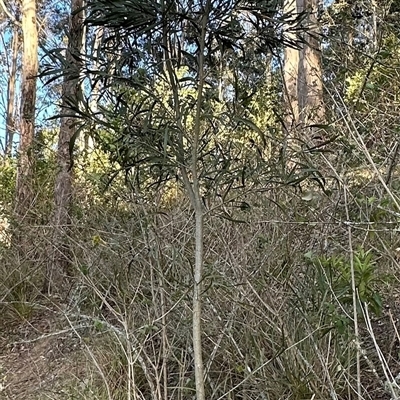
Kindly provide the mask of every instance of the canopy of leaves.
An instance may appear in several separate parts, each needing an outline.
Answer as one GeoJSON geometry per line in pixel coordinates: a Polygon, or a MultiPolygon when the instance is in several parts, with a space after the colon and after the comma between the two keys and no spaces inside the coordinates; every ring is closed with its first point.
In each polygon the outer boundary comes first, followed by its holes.
{"type": "MultiPolygon", "coordinates": [[[[267,66],[273,56],[279,54],[283,46],[298,46],[303,26],[304,15],[289,15],[282,13],[276,0],[267,1],[221,0],[203,2],[170,0],[152,1],[126,0],[92,0],[87,3],[86,22],[89,32],[101,28],[104,34],[97,50],[93,41],[85,54],[86,66],[82,75],[87,87],[83,99],[71,99],[71,106],[81,118],[82,128],[93,133],[97,141],[127,175],[133,175],[136,184],[161,182],[173,178],[179,178],[179,169],[189,164],[192,150],[193,124],[193,110],[197,101],[199,73],[199,55],[202,50],[205,83],[201,107],[202,131],[198,157],[203,182],[217,182],[230,187],[234,186],[243,187],[249,177],[260,183],[258,177],[267,175],[272,178],[270,154],[266,149],[266,137],[271,131],[269,126],[257,125],[251,118],[248,107],[253,97],[264,95],[267,66]],[[206,32],[204,43],[200,46],[200,30],[206,18],[206,32]],[[90,106],[93,100],[97,103],[95,113],[90,106]],[[95,87],[99,88],[95,99],[92,94],[95,87]],[[293,39],[293,31],[299,39],[293,39]]],[[[59,60],[62,71],[66,66],[62,54],[52,51],[52,62],[59,60]]],[[[46,73],[55,73],[51,67],[46,73]]]]}

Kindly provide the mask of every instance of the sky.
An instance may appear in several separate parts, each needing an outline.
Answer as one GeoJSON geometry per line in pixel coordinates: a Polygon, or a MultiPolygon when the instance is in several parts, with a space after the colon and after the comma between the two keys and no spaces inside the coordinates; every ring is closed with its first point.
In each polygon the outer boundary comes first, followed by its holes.
{"type": "MultiPolygon", "coordinates": [[[[49,41],[59,42],[64,35],[63,30],[65,18],[68,16],[68,11],[70,4],[68,0],[46,0],[45,5],[40,11],[39,17],[41,21],[45,19],[47,24],[44,29],[42,24],[39,25],[39,34],[41,38],[41,44],[44,44],[44,38],[49,41]],[[62,33],[58,37],[54,35],[54,31],[62,33]]],[[[50,88],[45,86],[43,80],[37,79],[37,106],[36,123],[37,127],[42,127],[46,125],[54,125],[54,122],[47,121],[47,118],[55,114],[57,106],[52,99],[50,88]]],[[[0,56],[0,149],[4,149],[5,141],[6,124],[5,120],[6,116],[8,75],[7,57],[0,56]]],[[[11,38],[11,30],[6,21],[0,23],[0,55],[10,55],[9,45],[11,38]]],[[[16,97],[19,97],[21,83],[19,77],[17,78],[16,97]]],[[[39,64],[44,55],[43,50],[39,50],[39,64]]],[[[17,114],[19,114],[20,103],[17,101],[16,108],[17,114]]],[[[18,139],[18,135],[15,135],[15,139],[18,139]]],[[[50,47],[51,43],[46,45],[50,47]]],[[[12,13],[12,9],[8,10],[12,13]]]]}
{"type": "MultiPolygon", "coordinates": [[[[37,109],[36,124],[39,128],[50,124],[47,118],[52,116],[56,113],[57,105],[51,99],[49,88],[45,86],[42,80],[38,78],[37,83],[37,96],[39,101],[36,103],[41,107],[37,109]]],[[[4,150],[5,140],[5,124],[7,97],[7,83],[8,77],[6,61],[6,57],[0,57],[0,89],[0,148],[4,150]]],[[[45,12],[46,18],[49,25],[49,31],[53,30],[49,21],[53,21],[54,27],[59,23],[62,27],[63,16],[67,15],[67,8],[69,3],[57,0],[49,0],[47,4],[45,12]]],[[[11,38],[10,29],[4,29],[5,22],[2,27],[0,24],[0,31],[3,31],[0,35],[0,54],[9,54],[9,50],[7,51],[8,44],[11,38]]],[[[325,7],[331,5],[334,0],[323,0],[325,7]]],[[[20,94],[20,81],[18,78],[17,82],[16,95],[20,94]]],[[[44,56],[42,50],[39,55],[39,59],[44,56]]],[[[16,109],[19,113],[19,104],[17,104],[16,109]]],[[[18,142],[18,135],[15,135],[15,138],[18,142]]],[[[54,121],[50,123],[54,127],[54,121]]]]}

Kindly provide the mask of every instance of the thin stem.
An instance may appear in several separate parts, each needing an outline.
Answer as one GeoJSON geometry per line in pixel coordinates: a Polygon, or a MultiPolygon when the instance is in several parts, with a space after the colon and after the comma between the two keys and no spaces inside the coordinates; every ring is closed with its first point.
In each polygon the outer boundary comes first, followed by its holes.
{"type": "Polygon", "coordinates": [[[204,56],[206,32],[211,4],[211,0],[207,0],[201,23],[201,32],[198,61],[198,77],[197,98],[196,111],[193,142],[192,147],[192,163],[191,167],[192,171],[194,201],[195,221],[195,263],[194,274],[193,297],[193,343],[195,370],[196,396],[197,400],[205,400],[204,373],[204,367],[202,355],[201,320],[201,309],[202,303],[201,294],[202,290],[203,260],[203,248],[204,234],[203,229],[204,211],[201,199],[199,178],[197,167],[199,140],[200,140],[202,103],[203,99],[203,92],[205,76],[204,69],[204,56]]]}
{"type": "MultiPolygon", "coordinates": [[[[356,344],[356,351],[357,387],[357,395],[358,399],[362,400],[361,389],[361,379],[360,356],[359,329],[358,324],[357,301],[357,294],[355,278],[354,263],[354,253],[352,241],[352,229],[350,223],[347,230],[348,232],[348,239],[350,260],[351,278],[353,309],[354,329],[356,344]]],[[[348,206],[347,191],[347,187],[344,187],[344,199],[345,203],[346,217],[347,221],[350,221],[349,211],[348,206]]]]}

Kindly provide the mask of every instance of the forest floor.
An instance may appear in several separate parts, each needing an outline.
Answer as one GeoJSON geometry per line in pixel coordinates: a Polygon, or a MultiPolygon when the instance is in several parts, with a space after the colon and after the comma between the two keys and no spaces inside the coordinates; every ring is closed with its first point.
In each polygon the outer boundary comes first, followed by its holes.
{"type": "MultiPolygon", "coordinates": [[[[83,329],[72,327],[60,311],[59,306],[42,304],[40,308],[35,306],[29,318],[19,320],[15,319],[10,323],[10,317],[7,324],[0,320],[0,399],[42,400],[47,399],[84,399],[88,397],[84,393],[88,383],[90,371],[88,360],[87,343],[90,339],[84,336],[83,329]]],[[[90,334],[87,328],[85,334],[90,334]]]]}
{"type": "MultiPolygon", "coordinates": [[[[98,343],[95,336],[100,337],[93,328],[93,323],[85,326],[69,320],[62,311],[63,305],[41,301],[31,311],[29,318],[11,320],[10,315],[3,313],[0,319],[0,399],[8,400],[15,399],[29,400],[92,399],[104,398],[93,393],[93,385],[99,382],[92,351],[98,343]]],[[[390,301],[390,307],[386,306],[382,316],[373,320],[374,336],[394,378],[400,373],[400,339],[398,331],[400,330],[400,296],[394,295],[390,301]]],[[[388,393],[386,380],[372,339],[364,326],[361,330],[364,337],[363,344],[362,374],[363,386],[369,394],[368,398],[376,400],[389,400],[394,397],[388,393]]]]}

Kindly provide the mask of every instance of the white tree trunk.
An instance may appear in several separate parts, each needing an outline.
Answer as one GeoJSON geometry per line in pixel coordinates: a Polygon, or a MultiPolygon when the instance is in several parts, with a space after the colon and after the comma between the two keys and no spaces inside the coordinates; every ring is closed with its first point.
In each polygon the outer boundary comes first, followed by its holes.
{"type": "Polygon", "coordinates": [[[36,0],[22,0],[22,23],[23,43],[21,97],[20,141],[19,150],[20,155],[17,176],[16,195],[17,213],[20,219],[24,218],[30,207],[33,201],[33,190],[32,186],[34,159],[33,152],[31,151],[34,139],[35,125],[36,84],[38,69],[38,36],[36,18],[36,0]]]}
{"type": "MultiPolygon", "coordinates": [[[[318,4],[318,0],[285,0],[284,9],[284,13],[290,15],[294,18],[303,12],[307,13],[306,19],[307,31],[304,35],[304,43],[299,43],[299,49],[295,48],[286,47],[284,53],[284,66],[285,100],[287,111],[285,121],[287,130],[296,127],[304,127],[323,123],[325,115],[325,110],[323,99],[322,68],[320,54],[320,42],[316,15],[318,4]]],[[[295,33],[289,31],[286,37],[294,42],[298,40],[295,33]]]]}

